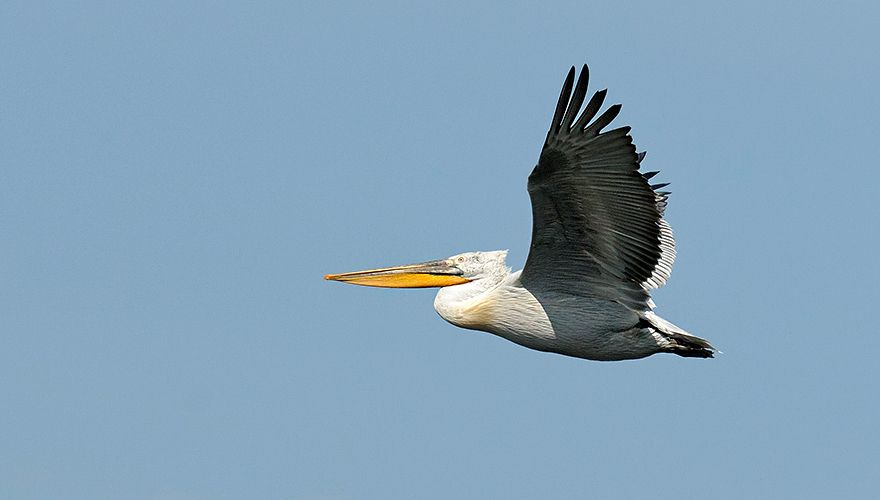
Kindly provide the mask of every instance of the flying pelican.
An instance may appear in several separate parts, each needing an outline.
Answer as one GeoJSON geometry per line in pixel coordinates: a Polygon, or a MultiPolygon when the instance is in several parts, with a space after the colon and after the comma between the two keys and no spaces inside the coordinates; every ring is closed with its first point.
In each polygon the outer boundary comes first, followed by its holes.
{"type": "Polygon", "coordinates": [[[663,352],[688,357],[712,358],[715,350],[709,343],[656,315],[649,291],[663,285],[670,275],[675,255],[673,232],[663,217],[669,192],[658,190],[668,185],[647,182],[658,172],[639,173],[645,152],[637,153],[627,126],[603,132],[622,108],[616,103],[597,117],[607,90],[597,90],[578,117],[587,94],[588,68],[585,64],[574,87],[575,67],[567,74],[538,163],[527,179],[534,219],[530,251],[523,270],[514,273],[506,264],[507,251],[470,252],[424,263],[324,276],[325,279],[366,286],[405,288],[440,287],[433,306],[442,318],[456,326],[489,332],[528,348],[587,359],[608,361],[640,358],[663,352]]]}

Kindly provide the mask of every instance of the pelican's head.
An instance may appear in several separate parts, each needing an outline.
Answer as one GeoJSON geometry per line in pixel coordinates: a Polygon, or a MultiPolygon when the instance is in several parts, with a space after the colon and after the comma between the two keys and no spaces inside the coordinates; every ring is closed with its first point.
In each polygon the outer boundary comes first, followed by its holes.
{"type": "Polygon", "coordinates": [[[415,264],[347,273],[325,275],[325,279],[367,286],[401,288],[443,287],[462,284],[486,278],[494,278],[508,272],[505,262],[507,251],[494,251],[490,252],[467,252],[444,259],[415,264]]]}

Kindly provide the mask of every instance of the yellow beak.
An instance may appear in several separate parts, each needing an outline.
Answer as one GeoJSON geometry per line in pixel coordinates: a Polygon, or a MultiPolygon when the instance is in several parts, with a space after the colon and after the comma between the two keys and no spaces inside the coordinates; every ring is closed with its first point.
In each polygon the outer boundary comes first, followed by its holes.
{"type": "Polygon", "coordinates": [[[441,287],[466,283],[471,280],[462,277],[463,272],[450,261],[446,260],[438,260],[417,264],[346,273],[325,275],[325,279],[366,286],[397,288],[414,288],[441,287]]]}

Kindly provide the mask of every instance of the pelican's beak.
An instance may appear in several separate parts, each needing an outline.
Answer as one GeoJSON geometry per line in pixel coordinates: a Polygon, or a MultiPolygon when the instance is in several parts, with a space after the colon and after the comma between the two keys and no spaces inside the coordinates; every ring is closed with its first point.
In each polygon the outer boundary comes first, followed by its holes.
{"type": "Polygon", "coordinates": [[[462,277],[463,272],[449,260],[437,260],[423,263],[379,269],[338,274],[331,274],[325,275],[325,279],[366,286],[400,288],[412,288],[441,287],[466,283],[472,280],[462,277]]]}

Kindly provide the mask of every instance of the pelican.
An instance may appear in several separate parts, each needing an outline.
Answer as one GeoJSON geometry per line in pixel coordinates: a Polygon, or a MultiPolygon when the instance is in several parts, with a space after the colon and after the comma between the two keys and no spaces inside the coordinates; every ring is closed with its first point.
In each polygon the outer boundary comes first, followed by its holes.
{"type": "Polygon", "coordinates": [[[506,265],[506,251],[469,252],[423,263],[354,272],[325,275],[325,279],[366,286],[402,288],[440,287],[433,304],[438,314],[449,323],[467,329],[485,331],[531,349],[592,360],[608,361],[643,358],[661,352],[687,357],[711,358],[715,351],[711,344],[656,315],[649,291],[664,285],[670,275],[675,255],[673,232],[663,217],[669,192],[660,190],[668,184],[649,184],[656,172],[639,172],[646,153],[636,151],[628,126],[603,131],[618,116],[621,106],[615,103],[598,116],[608,89],[596,91],[581,112],[587,93],[589,70],[585,64],[575,85],[575,67],[571,68],[564,82],[539,159],[527,180],[532,205],[533,227],[529,254],[523,270],[514,272],[506,265]]]}

